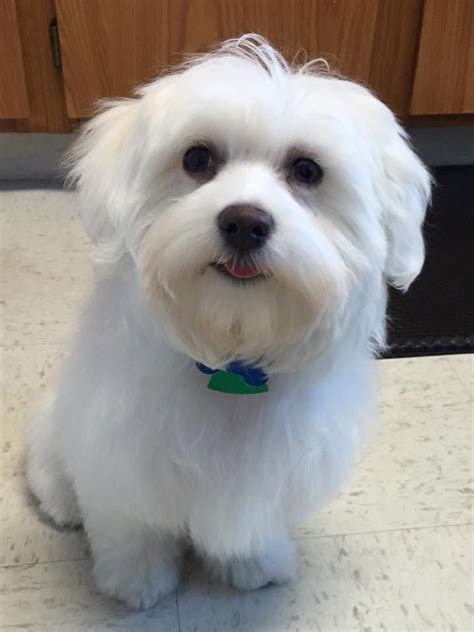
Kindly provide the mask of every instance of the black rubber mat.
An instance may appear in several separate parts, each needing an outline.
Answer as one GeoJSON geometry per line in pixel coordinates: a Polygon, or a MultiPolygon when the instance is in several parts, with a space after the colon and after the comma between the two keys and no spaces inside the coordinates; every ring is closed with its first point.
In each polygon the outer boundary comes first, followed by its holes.
{"type": "Polygon", "coordinates": [[[474,350],[474,166],[436,168],[432,170],[436,182],[432,207],[428,212],[425,224],[425,234],[427,254],[424,270],[405,296],[395,291],[390,293],[389,310],[389,337],[390,349],[387,355],[393,357],[469,352],[474,350]]]}

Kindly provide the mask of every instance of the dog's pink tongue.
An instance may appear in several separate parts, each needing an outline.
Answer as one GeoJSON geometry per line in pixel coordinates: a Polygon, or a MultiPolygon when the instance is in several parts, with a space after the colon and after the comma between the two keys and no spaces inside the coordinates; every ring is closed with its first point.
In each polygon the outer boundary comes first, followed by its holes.
{"type": "Polygon", "coordinates": [[[251,264],[240,262],[231,261],[224,264],[229,273],[238,278],[246,279],[255,277],[260,274],[260,270],[255,266],[251,264]]]}

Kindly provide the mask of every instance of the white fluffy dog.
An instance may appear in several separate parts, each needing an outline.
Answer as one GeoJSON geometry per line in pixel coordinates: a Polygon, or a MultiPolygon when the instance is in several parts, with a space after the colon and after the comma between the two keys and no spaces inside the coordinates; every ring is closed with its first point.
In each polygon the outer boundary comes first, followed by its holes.
{"type": "Polygon", "coordinates": [[[292,579],[295,559],[287,528],[332,497],[349,471],[359,443],[364,418],[371,413],[373,354],[383,345],[387,282],[405,290],[419,273],[425,258],[421,228],[430,191],[430,178],[391,112],[364,87],[326,73],[315,62],[294,69],[260,37],[245,35],[138,90],[138,98],[112,102],[86,126],[74,150],[72,176],[79,190],[85,225],[97,248],[98,280],[82,316],[79,334],[61,377],[56,396],[33,421],[28,433],[28,481],[43,510],[59,525],[84,523],[92,550],[98,588],[136,608],[148,607],[177,586],[183,549],[191,544],[212,574],[244,590],[292,579]]]}

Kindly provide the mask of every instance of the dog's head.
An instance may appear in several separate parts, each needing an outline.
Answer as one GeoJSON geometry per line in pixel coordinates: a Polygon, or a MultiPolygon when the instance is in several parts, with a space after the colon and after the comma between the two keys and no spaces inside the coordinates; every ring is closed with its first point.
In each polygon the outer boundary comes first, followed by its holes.
{"type": "Polygon", "coordinates": [[[223,45],[216,53],[197,58],[185,66],[139,90],[138,98],[111,103],[87,125],[73,153],[72,175],[81,193],[85,225],[98,247],[99,257],[110,265],[124,259],[134,263],[144,295],[173,340],[192,357],[217,368],[236,358],[263,363],[277,370],[295,368],[342,339],[347,344],[382,343],[386,281],[405,290],[419,273],[425,256],[421,228],[430,189],[430,177],[407,143],[406,137],[389,110],[365,88],[333,76],[311,64],[293,70],[265,41],[250,35],[223,45]]]}

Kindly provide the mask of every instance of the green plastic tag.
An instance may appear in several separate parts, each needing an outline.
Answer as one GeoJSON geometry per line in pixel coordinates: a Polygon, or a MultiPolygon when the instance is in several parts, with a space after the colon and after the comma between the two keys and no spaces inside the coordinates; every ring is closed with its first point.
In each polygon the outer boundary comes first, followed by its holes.
{"type": "Polygon", "coordinates": [[[246,384],[242,376],[224,371],[220,370],[217,373],[213,374],[208,384],[208,388],[215,391],[231,394],[256,394],[268,392],[268,384],[256,387],[246,384]]]}

